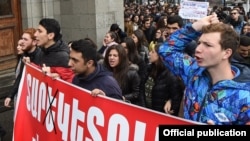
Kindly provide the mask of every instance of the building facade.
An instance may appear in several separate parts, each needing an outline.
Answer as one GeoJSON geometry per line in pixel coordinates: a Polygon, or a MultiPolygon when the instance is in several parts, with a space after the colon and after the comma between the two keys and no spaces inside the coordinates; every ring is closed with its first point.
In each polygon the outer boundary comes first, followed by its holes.
{"type": "Polygon", "coordinates": [[[88,37],[92,39],[96,42],[98,46],[101,46],[103,38],[110,27],[112,23],[118,23],[122,29],[124,25],[123,6],[123,0],[0,0],[0,105],[0,125],[4,127],[7,132],[5,140],[11,140],[13,124],[13,108],[7,108],[3,106],[5,97],[8,95],[15,79],[14,74],[14,69],[17,62],[16,50],[17,42],[20,38],[22,33],[22,30],[31,27],[37,28],[39,21],[43,18],[55,18],[61,25],[61,31],[63,36],[63,40],[66,42],[83,38],[88,37]]]}

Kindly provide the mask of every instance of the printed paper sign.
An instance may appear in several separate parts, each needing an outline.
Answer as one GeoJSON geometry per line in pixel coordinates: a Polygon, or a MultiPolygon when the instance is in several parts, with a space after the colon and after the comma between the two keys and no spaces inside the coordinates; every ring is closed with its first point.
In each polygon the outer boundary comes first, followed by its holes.
{"type": "Polygon", "coordinates": [[[209,4],[208,2],[204,2],[188,1],[182,1],[180,5],[179,15],[184,19],[196,19],[196,20],[204,17],[207,16],[208,8],[209,8],[209,4]]]}

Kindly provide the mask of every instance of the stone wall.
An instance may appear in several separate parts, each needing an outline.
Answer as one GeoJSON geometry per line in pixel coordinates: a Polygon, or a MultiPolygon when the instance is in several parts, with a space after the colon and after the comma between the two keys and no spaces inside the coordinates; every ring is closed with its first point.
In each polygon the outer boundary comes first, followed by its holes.
{"type": "Polygon", "coordinates": [[[60,23],[62,28],[63,39],[67,42],[73,40],[88,37],[97,43],[98,47],[100,47],[103,39],[105,35],[112,23],[118,23],[123,30],[124,25],[123,6],[123,0],[60,0],[37,0],[39,1],[22,0],[21,4],[23,28],[24,29],[28,27],[37,27],[38,23],[41,18],[48,17],[57,19],[60,23]]]}

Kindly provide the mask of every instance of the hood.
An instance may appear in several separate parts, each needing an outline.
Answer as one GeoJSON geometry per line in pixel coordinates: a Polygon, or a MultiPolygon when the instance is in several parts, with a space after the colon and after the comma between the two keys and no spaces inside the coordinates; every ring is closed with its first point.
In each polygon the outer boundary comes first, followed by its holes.
{"type": "Polygon", "coordinates": [[[105,76],[112,76],[112,72],[108,71],[103,65],[99,64],[98,63],[94,72],[85,77],[83,77],[79,75],[78,76],[80,79],[80,81],[86,81],[88,82],[94,79],[95,79],[105,76]]]}
{"type": "Polygon", "coordinates": [[[250,83],[250,65],[244,63],[236,62],[231,62],[232,65],[234,69],[238,69],[238,73],[239,71],[238,76],[236,73],[236,76],[233,80],[237,82],[246,83],[250,83]]]}
{"type": "MultiPolygon", "coordinates": [[[[243,90],[250,91],[250,67],[247,66],[237,62],[233,62],[231,67],[234,72],[235,72],[235,76],[234,79],[230,80],[223,80],[218,82],[212,86],[213,90],[214,91],[226,89],[231,90],[243,90]]],[[[211,78],[207,70],[205,69],[199,69],[199,72],[197,72],[198,76],[198,77],[206,75],[207,77],[204,79],[208,79],[207,82],[211,82],[211,78]]],[[[208,87],[209,90],[209,88],[212,84],[211,83],[208,87]]]]}
{"type": "Polygon", "coordinates": [[[245,66],[245,65],[240,64],[236,63],[238,64],[232,64],[232,69],[235,73],[235,78],[231,80],[226,80],[220,81],[212,88],[216,90],[226,89],[239,90],[243,90],[250,91],[250,67],[245,66]]]}

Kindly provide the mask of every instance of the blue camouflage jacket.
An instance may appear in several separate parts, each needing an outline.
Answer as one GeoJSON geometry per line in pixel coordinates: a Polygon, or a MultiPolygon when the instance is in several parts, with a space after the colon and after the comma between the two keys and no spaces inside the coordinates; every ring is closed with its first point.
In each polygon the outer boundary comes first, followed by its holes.
{"type": "MultiPolygon", "coordinates": [[[[210,76],[206,69],[198,66],[196,60],[188,55],[183,53],[184,48],[186,44],[200,36],[201,32],[197,32],[193,29],[191,24],[188,24],[183,28],[177,31],[170,36],[169,40],[162,45],[159,50],[160,55],[164,61],[165,65],[174,73],[182,78],[186,86],[184,100],[184,118],[200,122],[207,123],[208,120],[212,120],[216,124],[220,125],[245,124],[250,124],[250,80],[246,81],[240,81],[239,76],[241,79],[243,74],[238,67],[232,65],[232,69],[235,73],[235,78],[232,80],[224,80],[212,85],[210,76]]],[[[250,72],[247,72],[249,76],[250,72]]]]}

